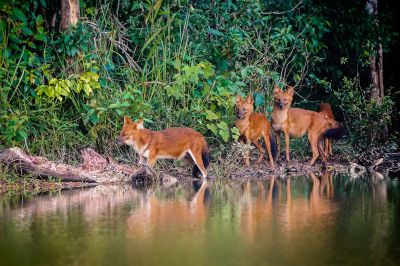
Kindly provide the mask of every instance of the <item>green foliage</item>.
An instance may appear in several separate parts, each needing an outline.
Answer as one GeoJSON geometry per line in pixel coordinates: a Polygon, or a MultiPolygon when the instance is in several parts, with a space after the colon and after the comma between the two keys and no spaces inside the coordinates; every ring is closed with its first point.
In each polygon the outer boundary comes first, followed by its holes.
{"type": "Polygon", "coordinates": [[[37,95],[36,99],[39,100],[42,94],[47,96],[51,100],[55,99],[61,101],[65,98],[70,98],[72,92],[79,94],[82,92],[88,97],[92,94],[94,89],[99,89],[100,87],[99,80],[98,82],[99,77],[96,73],[92,72],[86,72],[71,80],[67,79],[61,79],[53,78],[49,81],[48,85],[41,85],[36,88],[37,95]]]}
{"type": "MultiPolygon", "coordinates": [[[[272,110],[272,90],[274,83],[283,86],[289,84],[297,86],[296,92],[301,95],[308,95],[310,91],[322,92],[331,87],[332,76],[325,74],[331,71],[341,77],[340,69],[334,64],[327,65],[324,59],[329,56],[326,35],[339,31],[324,4],[309,5],[308,1],[293,10],[292,2],[272,1],[154,1],[125,0],[101,4],[97,1],[80,1],[82,13],[86,19],[64,32],[59,32],[50,15],[58,13],[59,6],[50,1],[32,0],[25,1],[15,0],[0,4],[0,146],[25,145],[33,151],[48,152],[55,147],[58,140],[68,136],[62,144],[71,149],[80,144],[96,145],[100,149],[109,150],[112,140],[122,123],[122,115],[129,115],[134,119],[145,118],[146,126],[156,130],[172,126],[189,126],[205,134],[211,144],[220,147],[238,138],[239,132],[234,126],[234,101],[237,94],[254,96],[256,111],[270,114],[272,110]],[[285,11],[281,15],[273,12],[281,9],[285,11]]],[[[356,38],[350,38],[341,44],[340,63],[344,66],[357,66],[352,57],[353,45],[359,51],[366,45],[356,38]]],[[[343,108],[360,98],[366,104],[364,94],[348,99],[340,88],[337,93],[343,108]]],[[[365,109],[365,117],[371,114],[370,120],[378,116],[373,105],[365,109]]],[[[368,22],[364,21],[363,28],[357,31],[362,35],[368,22]]],[[[390,38],[394,38],[396,34],[387,34],[381,38],[390,38]]],[[[346,114],[350,122],[355,111],[346,114]]],[[[356,55],[367,54],[365,49],[356,55]]]]}
{"type": "Polygon", "coordinates": [[[388,96],[383,97],[380,101],[373,99],[369,100],[368,97],[370,90],[364,90],[360,87],[358,78],[350,79],[344,76],[342,85],[334,93],[339,102],[340,107],[343,111],[344,117],[349,130],[351,141],[354,147],[361,149],[364,149],[383,142],[385,138],[385,128],[387,128],[391,121],[391,116],[394,109],[394,101],[388,96]]]}

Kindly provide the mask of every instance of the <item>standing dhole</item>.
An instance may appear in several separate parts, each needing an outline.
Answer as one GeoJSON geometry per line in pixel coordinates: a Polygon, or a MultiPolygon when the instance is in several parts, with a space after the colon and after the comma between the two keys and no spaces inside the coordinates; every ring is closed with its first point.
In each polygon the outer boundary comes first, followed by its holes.
{"type": "Polygon", "coordinates": [[[116,143],[130,145],[138,154],[140,159],[138,164],[143,164],[145,159],[143,158],[147,158],[147,165],[153,167],[157,159],[172,159],[179,160],[185,158],[186,160],[194,162],[194,168],[192,173],[194,177],[199,177],[200,171],[203,178],[207,178],[207,170],[210,160],[209,151],[207,143],[204,136],[198,132],[190,128],[182,127],[169,128],[161,131],[154,131],[144,128],[144,122],[142,119],[135,123],[129,117],[125,116],[123,127],[121,131],[120,136],[116,139],[116,143]]]}
{"type": "MultiPolygon", "coordinates": [[[[332,111],[331,106],[329,103],[321,103],[319,106],[319,113],[324,115],[328,118],[334,120],[335,120],[335,118],[332,111]]],[[[325,154],[331,156],[333,155],[332,150],[332,139],[330,138],[325,138],[324,145],[325,150],[325,154]]]]}
{"type": "MultiPolygon", "coordinates": [[[[261,113],[253,113],[253,103],[254,103],[252,95],[249,95],[244,101],[240,95],[237,95],[236,100],[236,126],[238,129],[240,134],[240,138],[246,143],[253,143],[256,147],[260,154],[256,164],[259,164],[262,160],[264,156],[265,152],[262,146],[259,142],[260,138],[263,137],[265,142],[270,162],[271,168],[274,168],[274,159],[276,156],[276,145],[274,137],[271,132],[270,125],[265,115],[261,113]]],[[[249,164],[249,153],[244,155],[244,164],[247,165],[249,164]]]]}
{"type": "Polygon", "coordinates": [[[290,161],[289,152],[289,136],[296,137],[300,137],[307,133],[312,151],[312,157],[309,163],[312,166],[320,154],[324,162],[326,161],[326,157],[321,145],[323,138],[340,138],[343,134],[343,129],[339,126],[338,128],[336,121],[328,118],[323,115],[313,111],[297,108],[290,108],[293,99],[294,91],[294,87],[290,86],[284,93],[279,87],[275,86],[274,91],[274,103],[272,115],[272,126],[276,134],[276,138],[278,150],[278,156],[280,153],[280,138],[279,133],[283,131],[285,138],[286,161],[290,161]]]}

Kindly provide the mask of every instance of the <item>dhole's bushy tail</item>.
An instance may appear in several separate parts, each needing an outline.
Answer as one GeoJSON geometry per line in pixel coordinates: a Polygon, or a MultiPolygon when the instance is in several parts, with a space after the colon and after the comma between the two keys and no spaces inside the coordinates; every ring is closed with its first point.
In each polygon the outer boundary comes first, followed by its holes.
{"type": "MultiPolygon", "coordinates": [[[[210,156],[209,149],[207,143],[206,143],[202,151],[202,159],[204,167],[207,169],[208,165],[209,167],[210,160],[210,156]]],[[[195,163],[193,168],[192,175],[194,177],[199,177],[201,173],[201,172],[197,165],[195,163]]]]}
{"type": "Polygon", "coordinates": [[[323,133],[323,136],[324,138],[339,139],[345,134],[345,131],[342,125],[339,125],[339,127],[333,128],[331,128],[327,130],[323,133]]]}
{"type": "Polygon", "coordinates": [[[276,161],[277,155],[277,146],[274,134],[271,131],[270,135],[270,139],[271,153],[274,161],[275,159],[276,161]]]}
{"type": "Polygon", "coordinates": [[[345,131],[342,125],[340,123],[338,127],[328,129],[319,136],[318,143],[318,151],[324,158],[326,155],[322,146],[322,143],[324,138],[335,139],[340,139],[345,133],[345,131]]]}

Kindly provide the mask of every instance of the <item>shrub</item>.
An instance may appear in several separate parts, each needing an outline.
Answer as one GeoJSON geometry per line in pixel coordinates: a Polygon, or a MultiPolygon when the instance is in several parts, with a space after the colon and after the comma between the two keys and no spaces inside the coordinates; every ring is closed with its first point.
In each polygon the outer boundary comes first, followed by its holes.
{"type": "Polygon", "coordinates": [[[349,133],[350,139],[354,147],[362,149],[381,144],[387,137],[387,129],[391,122],[391,116],[394,109],[394,102],[390,96],[385,96],[379,101],[376,99],[369,99],[370,89],[364,90],[362,89],[358,78],[352,78],[343,77],[342,86],[337,89],[334,94],[339,101],[339,105],[344,115],[345,120],[349,133]]]}

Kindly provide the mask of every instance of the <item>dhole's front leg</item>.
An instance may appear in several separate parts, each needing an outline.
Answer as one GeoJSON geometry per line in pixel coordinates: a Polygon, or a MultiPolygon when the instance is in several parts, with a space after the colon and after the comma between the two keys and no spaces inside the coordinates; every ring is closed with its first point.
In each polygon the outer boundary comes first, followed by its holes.
{"type": "MultiPolygon", "coordinates": [[[[249,165],[250,161],[250,150],[247,149],[247,147],[246,147],[246,151],[244,152],[243,161],[244,165],[247,166],[249,165]]],[[[249,144],[247,143],[246,143],[247,145],[249,144]]]]}
{"type": "Polygon", "coordinates": [[[319,156],[320,155],[318,147],[319,143],[318,138],[318,134],[310,134],[309,132],[308,139],[309,137],[309,141],[312,151],[312,158],[309,163],[309,165],[313,165],[314,164],[316,160],[319,156]]]}
{"type": "Polygon", "coordinates": [[[275,135],[275,139],[277,147],[277,153],[276,160],[279,161],[280,159],[280,131],[274,131],[275,135]]]}
{"type": "Polygon", "coordinates": [[[257,164],[261,163],[262,160],[264,156],[265,151],[264,150],[258,140],[254,141],[253,143],[256,147],[258,150],[260,154],[259,157],[255,163],[257,164]]]}
{"type": "Polygon", "coordinates": [[[139,155],[139,160],[138,164],[140,165],[144,165],[145,163],[145,157],[143,155],[139,155]]]}
{"type": "MultiPolygon", "coordinates": [[[[271,151],[271,146],[270,137],[267,137],[266,133],[265,135],[264,133],[264,140],[267,150],[270,163],[271,168],[273,169],[275,168],[274,163],[273,157],[271,151]]],[[[267,135],[269,136],[269,134],[267,135]]]]}
{"type": "MultiPolygon", "coordinates": [[[[247,149],[247,146],[246,148],[243,155],[243,163],[246,167],[247,166],[249,165],[250,157],[250,150],[247,149]]],[[[243,134],[241,137],[240,135],[240,139],[246,146],[250,144],[250,141],[248,141],[248,137],[247,139],[243,134]]]]}
{"type": "Polygon", "coordinates": [[[332,150],[332,139],[328,138],[328,145],[329,151],[328,152],[331,157],[333,155],[332,150]]]}
{"type": "Polygon", "coordinates": [[[286,162],[290,162],[290,155],[289,157],[290,149],[290,138],[289,131],[287,128],[285,131],[284,129],[285,141],[285,148],[286,162]]]}
{"type": "Polygon", "coordinates": [[[156,157],[156,153],[154,151],[150,151],[147,162],[147,166],[151,167],[152,168],[156,162],[157,158],[156,157]]]}

